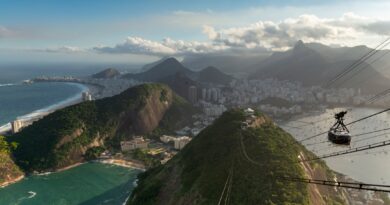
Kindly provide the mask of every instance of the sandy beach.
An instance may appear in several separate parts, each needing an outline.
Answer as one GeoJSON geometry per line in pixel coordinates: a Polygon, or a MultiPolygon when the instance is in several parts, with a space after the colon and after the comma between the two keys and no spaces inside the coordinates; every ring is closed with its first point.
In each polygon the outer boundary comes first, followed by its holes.
{"type": "Polygon", "coordinates": [[[98,159],[100,160],[96,160],[96,162],[108,164],[112,164],[125,167],[137,169],[144,171],[146,170],[146,169],[145,165],[137,162],[124,160],[122,159],[98,159]]]}

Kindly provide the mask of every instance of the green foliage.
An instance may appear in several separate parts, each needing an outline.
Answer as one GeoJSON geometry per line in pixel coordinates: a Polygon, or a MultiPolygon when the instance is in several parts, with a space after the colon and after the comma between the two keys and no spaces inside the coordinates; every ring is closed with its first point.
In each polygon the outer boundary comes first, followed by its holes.
{"type": "Polygon", "coordinates": [[[160,200],[155,197],[164,190],[169,189],[169,200],[174,204],[180,204],[184,201],[191,201],[191,204],[217,204],[231,167],[233,169],[232,186],[230,198],[230,204],[309,204],[308,194],[306,184],[285,181],[278,178],[283,176],[298,177],[304,177],[302,168],[296,161],[301,147],[297,145],[286,147],[287,143],[294,144],[294,138],[268,120],[260,128],[241,130],[241,122],[246,119],[244,113],[240,110],[232,110],[225,113],[197,136],[177,155],[165,165],[145,173],[140,179],[139,185],[134,191],[128,204],[152,204],[156,200],[160,200]],[[244,153],[245,152],[250,159],[257,162],[257,164],[249,162],[244,153]],[[179,183],[172,187],[174,182],[179,183]]]}
{"type": "Polygon", "coordinates": [[[87,150],[84,156],[85,156],[85,159],[89,160],[93,160],[98,158],[105,150],[103,147],[99,146],[95,147],[92,147],[87,150]]]}
{"type": "Polygon", "coordinates": [[[19,166],[28,172],[35,170],[42,171],[68,165],[80,160],[69,154],[80,152],[82,147],[88,145],[98,138],[104,138],[107,145],[114,148],[119,147],[119,141],[126,137],[131,136],[134,132],[132,125],[132,116],[144,107],[147,98],[154,92],[170,91],[167,86],[160,84],[144,84],[139,86],[133,87],[116,96],[95,101],[85,102],[62,109],[51,114],[25,128],[21,132],[9,137],[9,140],[19,144],[18,148],[13,153],[19,166]]]}
{"type": "Polygon", "coordinates": [[[5,137],[4,136],[0,136],[0,184],[4,182],[6,180],[12,179],[22,175],[23,174],[20,169],[16,166],[11,158],[10,153],[11,151],[17,147],[17,144],[13,142],[9,143],[7,142],[5,137]]]}
{"type": "Polygon", "coordinates": [[[18,147],[18,143],[14,142],[7,142],[5,137],[0,135],[0,153],[4,153],[8,154],[12,151],[16,149],[18,147]]]}
{"type": "Polygon", "coordinates": [[[160,102],[164,102],[168,100],[167,94],[168,94],[167,90],[163,89],[162,90],[160,96],[160,102]]]}
{"type": "Polygon", "coordinates": [[[160,165],[160,160],[146,153],[144,150],[140,149],[136,149],[132,151],[132,157],[137,160],[141,161],[148,167],[155,167],[159,165],[160,165]]]}

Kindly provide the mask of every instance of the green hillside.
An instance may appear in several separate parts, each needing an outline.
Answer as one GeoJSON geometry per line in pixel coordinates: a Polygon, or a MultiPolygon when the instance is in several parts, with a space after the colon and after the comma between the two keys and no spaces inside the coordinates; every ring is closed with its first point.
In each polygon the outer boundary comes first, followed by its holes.
{"type": "MultiPolygon", "coordinates": [[[[88,148],[99,146],[103,146],[112,149],[118,148],[121,140],[130,138],[134,135],[144,135],[150,133],[157,128],[167,130],[166,126],[160,125],[160,121],[164,118],[170,118],[164,114],[169,113],[181,106],[187,106],[187,102],[176,103],[181,99],[173,93],[169,87],[161,84],[144,84],[129,89],[116,96],[95,101],[85,102],[57,111],[47,116],[13,136],[9,137],[9,141],[16,141],[20,145],[13,153],[19,166],[28,172],[35,171],[42,171],[51,170],[64,167],[84,160],[84,154],[88,148]]],[[[174,118],[174,120],[179,120],[187,118],[191,111],[174,118]]]]}
{"type": "Polygon", "coordinates": [[[17,145],[14,143],[8,143],[3,136],[0,136],[0,186],[4,183],[10,181],[11,181],[23,175],[24,174],[13,161],[10,155],[12,149],[15,149],[17,145]]]}
{"type": "MultiPolygon", "coordinates": [[[[312,197],[306,184],[290,182],[278,178],[284,176],[305,178],[304,170],[297,161],[297,157],[302,151],[310,155],[304,148],[297,144],[291,136],[278,127],[266,117],[258,114],[255,128],[241,129],[241,124],[246,118],[242,110],[232,110],[225,113],[210,126],[193,139],[182,151],[166,164],[141,174],[139,185],[134,191],[128,202],[130,205],[146,204],[217,204],[221,200],[228,200],[230,204],[310,204],[312,197]],[[226,183],[227,191],[222,195],[226,183]],[[232,180],[227,180],[230,172],[232,180]]],[[[326,204],[336,204],[341,201],[334,192],[329,198],[329,193],[320,191],[326,204]]],[[[327,168],[323,168],[322,164],[314,165],[322,170],[323,174],[333,177],[327,168]]]]}

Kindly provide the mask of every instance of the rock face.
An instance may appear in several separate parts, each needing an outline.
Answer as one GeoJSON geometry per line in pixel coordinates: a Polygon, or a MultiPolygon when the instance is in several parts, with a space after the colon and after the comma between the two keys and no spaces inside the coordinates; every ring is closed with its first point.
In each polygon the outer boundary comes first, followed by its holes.
{"type": "Polygon", "coordinates": [[[129,199],[128,204],[134,205],[143,204],[185,205],[192,204],[216,204],[227,201],[231,204],[345,204],[345,198],[342,194],[329,187],[319,187],[280,179],[284,177],[299,178],[312,177],[305,166],[313,166],[325,179],[333,180],[335,176],[325,165],[315,163],[303,165],[297,162],[299,154],[311,155],[305,148],[296,143],[292,136],[285,132],[274,124],[268,117],[258,113],[253,116],[247,117],[243,111],[237,109],[226,112],[210,126],[205,129],[197,136],[181,151],[172,159],[162,166],[147,171],[139,176],[139,183],[129,199]],[[250,121],[250,126],[242,127],[243,122],[250,121]]]}
{"type": "MultiPolygon", "coordinates": [[[[35,171],[49,171],[65,167],[84,160],[84,155],[87,149],[96,146],[103,146],[113,148],[118,148],[121,140],[129,139],[136,135],[143,135],[149,133],[158,127],[168,110],[173,109],[173,102],[178,98],[169,87],[161,84],[144,84],[129,89],[116,96],[95,101],[85,102],[57,111],[36,122],[19,133],[9,138],[19,143],[19,147],[14,153],[18,165],[28,172],[35,171]]],[[[175,103],[175,106],[182,106],[175,103]]]]}

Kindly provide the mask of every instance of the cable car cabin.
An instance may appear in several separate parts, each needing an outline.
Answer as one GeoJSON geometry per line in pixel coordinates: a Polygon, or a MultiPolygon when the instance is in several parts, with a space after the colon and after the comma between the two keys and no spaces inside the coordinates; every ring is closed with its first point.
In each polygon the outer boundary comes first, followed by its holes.
{"type": "Polygon", "coordinates": [[[330,141],[335,144],[348,145],[349,145],[351,140],[351,136],[348,131],[338,130],[331,128],[328,133],[328,137],[329,141],[330,141]]]}
{"type": "Polygon", "coordinates": [[[349,145],[351,140],[351,136],[348,129],[347,128],[343,122],[344,118],[344,115],[348,112],[346,111],[342,111],[342,112],[335,114],[336,122],[330,129],[328,133],[328,140],[335,144],[345,145],[349,145]]]}

